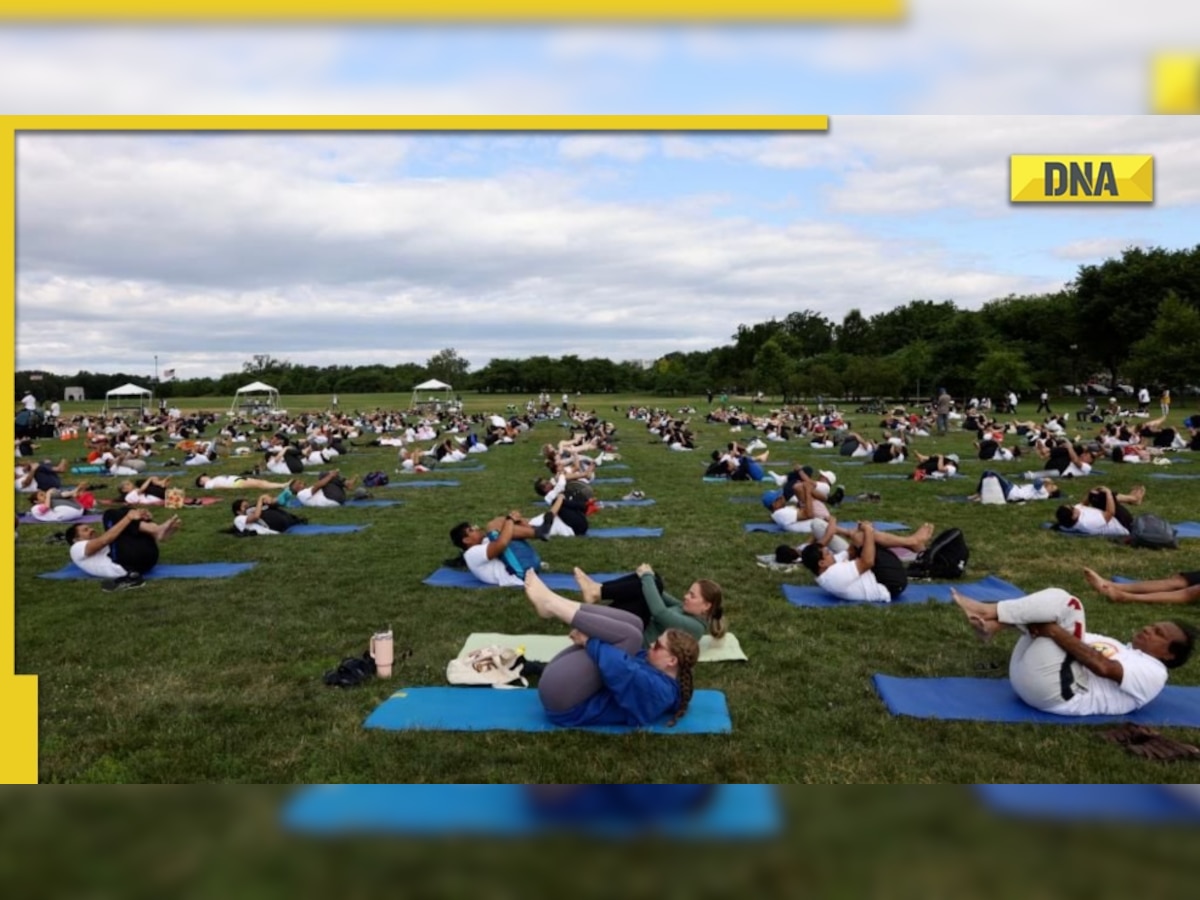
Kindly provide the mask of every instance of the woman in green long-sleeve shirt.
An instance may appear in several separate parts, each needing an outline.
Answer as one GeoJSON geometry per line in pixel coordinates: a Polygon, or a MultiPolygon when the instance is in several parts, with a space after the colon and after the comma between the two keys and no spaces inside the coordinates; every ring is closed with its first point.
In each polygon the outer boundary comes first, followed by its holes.
{"type": "Polygon", "coordinates": [[[723,591],[717,583],[707,579],[695,581],[680,600],[663,591],[663,580],[645,562],[631,574],[602,583],[596,582],[579,568],[573,570],[585,603],[604,602],[616,608],[628,610],[641,618],[644,628],[644,644],[649,647],[664,631],[673,628],[680,629],[699,639],[707,634],[720,639],[727,631],[723,611],[723,591]]]}

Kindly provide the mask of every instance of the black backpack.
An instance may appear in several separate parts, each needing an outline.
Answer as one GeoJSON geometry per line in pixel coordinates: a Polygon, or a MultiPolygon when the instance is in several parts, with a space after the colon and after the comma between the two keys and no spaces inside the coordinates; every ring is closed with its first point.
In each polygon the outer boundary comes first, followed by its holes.
{"type": "Polygon", "coordinates": [[[969,557],[969,549],[962,531],[957,528],[949,528],[937,535],[932,541],[927,549],[918,554],[915,560],[908,565],[907,571],[910,578],[946,579],[959,579],[965,574],[969,557]]]}
{"type": "Polygon", "coordinates": [[[1159,549],[1167,548],[1178,549],[1177,533],[1175,528],[1159,516],[1147,513],[1136,516],[1133,520],[1129,529],[1129,534],[1125,541],[1129,546],[1159,549]]]}

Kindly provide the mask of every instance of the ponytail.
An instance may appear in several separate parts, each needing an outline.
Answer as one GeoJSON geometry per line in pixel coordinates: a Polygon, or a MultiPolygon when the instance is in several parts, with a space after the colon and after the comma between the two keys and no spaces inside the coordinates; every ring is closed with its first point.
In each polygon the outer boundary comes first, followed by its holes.
{"type": "Polygon", "coordinates": [[[667,639],[667,647],[676,658],[678,664],[677,679],[680,689],[680,702],[675,712],[667,723],[668,727],[672,727],[685,715],[694,691],[693,670],[699,658],[699,642],[687,632],[676,629],[670,629],[663,634],[667,639]]]}

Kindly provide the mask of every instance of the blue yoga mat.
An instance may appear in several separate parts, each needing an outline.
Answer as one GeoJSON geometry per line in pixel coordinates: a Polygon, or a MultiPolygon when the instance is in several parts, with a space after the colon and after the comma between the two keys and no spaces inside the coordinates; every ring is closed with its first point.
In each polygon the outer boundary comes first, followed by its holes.
{"type": "MultiPolygon", "coordinates": [[[[256,562],[242,563],[159,564],[143,575],[145,579],[152,580],[172,578],[177,579],[207,579],[231,577],[254,567],[256,562]]],[[[53,572],[39,574],[40,578],[59,580],[72,579],[86,579],[95,578],[77,567],[73,562],[61,569],[53,572]]]]}
{"type": "MultiPolygon", "coordinates": [[[[774,522],[756,522],[754,523],[744,523],[744,532],[786,533],[786,529],[774,522]]],[[[876,531],[890,532],[908,530],[911,527],[903,523],[881,521],[873,523],[876,531]]]]}
{"type": "Polygon", "coordinates": [[[412,481],[391,481],[383,487],[389,488],[410,487],[422,488],[427,487],[455,487],[459,486],[460,482],[453,480],[414,480],[412,481]]]}
{"type": "Polygon", "coordinates": [[[284,534],[289,535],[300,535],[304,536],[336,534],[356,532],[369,528],[369,524],[354,525],[350,524],[341,524],[337,525],[327,524],[301,524],[290,527],[284,534]]]}
{"type": "Polygon", "coordinates": [[[1152,479],[1163,480],[1193,480],[1200,479],[1200,474],[1183,474],[1161,473],[1151,473],[1148,477],[1152,479]]]}
{"type": "Polygon", "coordinates": [[[618,484],[633,483],[635,478],[629,477],[613,477],[611,478],[596,478],[590,483],[597,484],[618,484]]]}
{"type": "Polygon", "coordinates": [[[612,538],[656,538],[662,536],[664,529],[644,527],[630,526],[626,527],[596,528],[590,528],[584,537],[605,539],[612,538]]]}
{"type": "Polygon", "coordinates": [[[607,500],[599,501],[601,508],[640,507],[655,505],[656,501],[653,499],[634,499],[630,500],[607,500]]]}
{"type": "MultiPolygon", "coordinates": [[[[539,732],[565,730],[547,720],[536,690],[498,690],[487,688],[453,687],[417,687],[402,689],[374,710],[364,723],[364,727],[388,730],[488,731],[494,730],[539,732]]],[[[685,715],[672,729],[660,724],[644,728],[607,725],[587,726],[577,730],[612,734],[645,731],[666,734],[732,733],[732,726],[723,692],[712,690],[696,690],[685,715]]]]}
{"type": "Polygon", "coordinates": [[[357,507],[361,508],[370,507],[387,507],[401,505],[403,501],[380,499],[359,499],[357,500],[348,500],[342,505],[348,507],[357,507]]]}
{"type": "MultiPolygon", "coordinates": [[[[487,584],[477,579],[469,570],[441,567],[430,576],[423,580],[423,584],[436,587],[479,588],[493,588],[497,586],[487,584]]],[[[574,591],[579,590],[571,573],[540,573],[541,580],[550,588],[557,591],[574,591]]],[[[627,573],[590,573],[590,577],[597,582],[603,582],[622,577],[627,573]]]]}
{"type": "Polygon", "coordinates": [[[910,480],[907,474],[893,473],[877,473],[875,474],[868,474],[861,476],[866,479],[874,479],[878,480],[882,479],[893,480],[910,480]]]}
{"type": "MultiPolygon", "coordinates": [[[[1190,521],[1171,523],[1176,532],[1176,537],[1181,539],[1200,537],[1200,522],[1190,521]]],[[[1046,529],[1055,529],[1058,533],[1066,536],[1083,537],[1096,537],[1100,535],[1094,535],[1070,529],[1055,528],[1055,523],[1043,522],[1041,528],[1046,529]]]]}
{"type": "Polygon", "coordinates": [[[1005,599],[1013,599],[1025,596],[1025,591],[995,576],[989,576],[973,583],[962,583],[910,584],[900,595],[888,603],[865,601],[849,601],[836,598],[817,585],[782,584],[784,597],[793,605],[805,607],[833,607],[868,604],[889,606],[899,604],[925,603],[929,599],[945,603],[951,602],[950,590],[955,588],[965,595],[982,602],[993,602],[1005,599]]]}
{"type": "Polygon", "coordinates": [[[1129,722],[1151,726],[1175,726],[1200,727],[1200,687],[1167,686],[1157,698],[1142,709],[1125,716],[1063,716],[1039,711],[1021,701],[1013,691],[1007,679],[951,677],[945,678],[898,678],[875,673],[872,681],[890,713],[932,719],[985,721],[1008,723],[1074,724],[1089,725],[1129,722]]]}
{"type": "Polygon", "coordinates": [[[965,495],[936,495],[935,500],[942,502],[965,503],[970,502],[969,496],[965,495]]]}
{"type": "Polygon", "coordinates": [[[630,466],[624,463],[604,463],[599,468],[605,471],[616,470],[628,470],[630,466]]]}
{"type": "Polygon", "coordinates": [[[1110,784],[997,784],[975,786],[975,790],[987,807],[1001,813],[1055,820],[1163,822],[1200,822],[1200,807],[1169,791],[1163,784],[1110,784]]]}
{"type": "Polygon", "coordinates": [[[455,472],[473,472],[485,470],[486,466],[482,463],[469,465],[465,463],[453,463],[437,462],[438,469],[451,470],[455,472]]]}
{"type": "MultiPolygon", "coordinates": [[[[571,827],[596,837],[634,837],[645,833],[636,823],[609,817],[563,824],[535,812],[520,784],[352,784],[303,786],[286,804],[281,818],[286,829],[319,833],[382,833],[426,836],[455,835],[525,836],[557,832],[571,827]]],[[[674,838],[751,838],[775,835],[783,824],[776,789],[772,784],[718,785],[710,802],[696,815],[679,814],[656,818],[654,832],[674,838]]]]}

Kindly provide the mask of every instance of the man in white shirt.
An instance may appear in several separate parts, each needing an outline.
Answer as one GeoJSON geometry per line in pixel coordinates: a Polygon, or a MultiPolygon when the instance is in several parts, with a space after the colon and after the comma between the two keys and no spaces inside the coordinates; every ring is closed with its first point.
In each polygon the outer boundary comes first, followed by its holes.
{"type": "Polygon", "coordinates": [[[1054,514],[1058,528],[1086,534],[1116,537],[1127,536],[1134,517],[1124,504],[1140,505],[1145,496],[1145,488],[1139,485],[1128,494],[1117,494],[1107,487],[1093,488],[1081,504],[1059,506],[1054,514]]]}
{"type": "Polygon", "coordinates": [[[293,479],[288,486],[299,502],[306,507],[339,507],[347,501],[348,497],[347,491],[353,490],[356,479],[342,479],[339,470],[335,469],[321,476],[311,487],[307,487],[302,479],[293,479]]]}
{"type": "Polygon", "coordinates": [[[504,563],[502,555],[513,540],[525,540],[541,536],[535,528],[526,521],[519,511],[514,510],[507,515],[490,521],[485,529],[465,521],[457,524],[450,532],[451,541],[463,552],[463,559],[471,573],[478,579],[487,584],[499,586],[522,586],[524,582],[522,578],[512,573],[504,563]]]}
{"type": "Polygon", "coordinates": [[[195,484],[198,488],[209,489],[247,489],[272,490],[286,488],[287,483],[276,483],[251,477],[228,475],[210,476],[205,473],[196,477],[195,484]]]}
{"type": "Polygon", "coordinates": [[[37,401],[32,392],[27,390],[21,401],[24,409],[31,412],[36,410],[37,406],[37,401]]]}
{"type": "Polygon", "coordinates": [[[871,521],[858,522],[858,530],[861,534],[861,546],[851,547],[845,560],[839,560],[827,546],[836,534],[837,528],[828,527],[821,539],[805,545],[800,553],[800,562],[814,574],[817,584],[833,596],[851,601],[890,602],[907,587],[908,581],[904,565],[896,555],[886,548],[877,548],[875,531],[871,521]]]}
{"type": "Polygon", "coordinates": [[[176,515],[160,524],[154,522],[149,509],[123,509],[106,510],[104,518],[105,531],[100,535],[91,524],[75,524],[66,529],[65,536],[70,545],[70,557],[73,563],[89,575],[106,579],[102,586],[105,591],[111,591],[141,587],[143,574],[151,570],[158,562],[158,544],[172,536],[181,527],[181,519],[176,515]]]}
{"type": "Polygon", "coordinates": [[[1137,397],[1138,401],[1138,413],[1146,413],[1148,410],[1150,402],[1150,394],[1148,388],[1144,386],[1139,389],[1137,397]]]}
{"type": "Polygon", "coordinates": [[[1066,716],[1123,715],[1146,706],[1158,696],[1168,681],[1168,670],[1183,665],[1191,656],[1197,631],[1192,625],[1177,621],[1158,621],[1138,631],[1129,643],[1087,631],[1083,607],[1079,600],[1060,588],[1048,588],[1022,598],[990,604],[978,602],[952,590],[952,596],[980,637],[987,640],[1006,627],[1014,627],[1023,632],[1010,657],[1009,676],[1014,691],[1026,704],[1043,711],[1066,716]]]}

